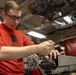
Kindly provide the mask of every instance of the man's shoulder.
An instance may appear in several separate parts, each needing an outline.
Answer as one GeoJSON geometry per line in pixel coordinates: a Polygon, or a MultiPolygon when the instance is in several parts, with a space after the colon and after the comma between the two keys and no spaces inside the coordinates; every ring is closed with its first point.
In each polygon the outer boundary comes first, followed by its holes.
{"type": "Polygon", "coordinates": [[[18,30],[14,30],[14,32],[16,35],[23,36],[25,35],[22,31],[18,30]]]}
{"type": "Polygon", "coordinates": [[[15,33],[23,34],[23,32],[19,30],[14,30],[15,33]]]}

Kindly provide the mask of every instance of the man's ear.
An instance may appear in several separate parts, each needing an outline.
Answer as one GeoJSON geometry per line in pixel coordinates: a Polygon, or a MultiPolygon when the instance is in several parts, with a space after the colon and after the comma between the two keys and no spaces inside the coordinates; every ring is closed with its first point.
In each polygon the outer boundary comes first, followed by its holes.
{"type": "Polygon", "coordinates": [[[3,11],[2,14],[1,14],[4,19],[6,16],[6,15],[3,11]]]}

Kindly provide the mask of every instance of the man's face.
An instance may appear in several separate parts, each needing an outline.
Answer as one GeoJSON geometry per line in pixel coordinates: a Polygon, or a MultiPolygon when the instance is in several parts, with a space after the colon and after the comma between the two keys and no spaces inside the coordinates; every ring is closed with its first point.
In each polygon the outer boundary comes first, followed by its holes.
{"type": "Polygon", "coordinates": [[[6,25],[11,29],[15,29],[19,23],[19,22],[21,19],[21,10],[17,11],[19,10],[16,10],[10,9],[8,13],[5,13],[5,17],[4,20],[6,25]]]}

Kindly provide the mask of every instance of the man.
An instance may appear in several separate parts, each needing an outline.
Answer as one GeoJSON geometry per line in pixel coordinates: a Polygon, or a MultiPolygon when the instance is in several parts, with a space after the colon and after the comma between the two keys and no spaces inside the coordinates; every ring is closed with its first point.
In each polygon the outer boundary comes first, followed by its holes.
{"type": "MultiPolygon", "coordinates": [[[[18,24],[21,19],[21,15],[22,11],[21,13],[21,8],[15,1],[11,0],[9,1],[7,1],[4,6],[3,10],[2,15],[4,19],[4,21],[0,26],[0,62],[1,60],[0,65],[0,75],[24,75],[25,71],[23,70],[25,69],[24,66],[23,57],[25,57],[33,54],[44,55],[48,55],[50,53],[51,55],[51,51],[54,47],[54,43],[55,44],[52,40],[46,41],[42,43],[37,45],[33,45],[33,43],[21,32],[17,30],[14,29],[16,28],[18,24]],[[7,61],[8,60],[10,61],[7,61]]],[[[53,52],[56,58],[56,54],[58,54],[57,50],[55,53],[53,50],[53,52]]]]}

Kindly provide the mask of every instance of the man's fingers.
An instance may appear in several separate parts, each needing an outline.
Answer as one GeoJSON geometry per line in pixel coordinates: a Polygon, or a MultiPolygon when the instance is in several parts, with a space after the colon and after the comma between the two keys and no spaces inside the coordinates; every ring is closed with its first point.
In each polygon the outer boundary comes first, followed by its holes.
{"type": "Polygon", "coordinates": [[[48,40],[47,42],[55,44],[56,43],[51,40],[48,40]]]}

